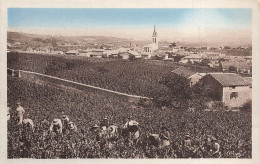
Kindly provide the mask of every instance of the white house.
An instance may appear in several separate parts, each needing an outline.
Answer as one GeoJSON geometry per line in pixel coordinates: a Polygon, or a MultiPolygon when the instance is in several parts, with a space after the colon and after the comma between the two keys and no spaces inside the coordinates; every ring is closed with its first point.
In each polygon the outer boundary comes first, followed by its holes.
{"type": "Polygon", "coordinates": [[[201,55],[197,54],[190,54],[192,55],[185,56],[185,57],[181,59],[180,63],[186,63],[191,62],[192,63],[197,62],[201,62],[202,60],[202,59],[201,55]]]}
{"type": "Polygon", "coordinates": [[[221,101],[227,106],[232,108],[233,107],[239,107],[241,106],[248,101],[252,101],[252,91],[250,85],[251,87],[250,81],[246,80],[239,75],[234,73],[209,73],[200,80],[200,82],[208,91],[210,95],[213,100],[221,101]]]}

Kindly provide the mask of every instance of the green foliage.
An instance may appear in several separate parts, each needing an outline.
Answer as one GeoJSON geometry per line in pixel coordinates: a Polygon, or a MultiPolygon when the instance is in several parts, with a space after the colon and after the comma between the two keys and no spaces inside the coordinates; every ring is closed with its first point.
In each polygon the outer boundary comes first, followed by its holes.
{"type": "Polygon", "coordinates": [[[181,76],[179,76],[175,74],[170,73],[166,75],[165,75],[163,79],[159,82],[162,84],[166,86],[167,88],[167,92],[163,92],[157,95],[154,95],[153,100],[157,106],[168,106],[168,107],[172,106],[176,108],[187,108],[188,106],[186,105],[188,100],[191,98],[191,88],[189,82],[189,80],[181,76]]]}
{"type": "Polygon", "coordinates": [[[240,109],[242,111],[248,112],[252,112],[252,101],[248,100],[250,101],[248,101],[241,106],[240,109]]]}
{"type": "MultiPolygon", "coordinates": [[[[147,109],[131,109],[131,103],[125,97],[105,92],[97,92],[92,90],[84,91],[60,87],[55,87],[55,85],[37,84],[31,81],[27,81],[8,76],[8,101],[11,106],[11,115],[15,108],[15,100],[20,100],[26,112],[25,114],[26,118],[31,118],[36,126],[34,133],[25,134],[30,137],[30,153],[26,154],[25,158],[109,158],[156,158],[185,158],[185,154],[179,153],[184,151],[182,147],[185,133],[190,133],[193,142],[192,146],[197,147],[205,140],[204,136],[208,134],[214,135],[221,144],[222,158],[236,158],[236,154],[234,153],[234,149],[238,149],[238,143],[246,149],[241,149],[241,158],[252,158],[252,141],[251,137],[252,125],[251,113],[245,112],[229,112],[221,111],[215,112],[195,111],[192,113],[181,110],[173,110],[170,108],[157,108],[152,106],[145,100],[140,100],[143,106],[147,106],[147,109]],[[140,144],[132,146],[126,146],[121,138],[109,149],[105,147],[100,148],[100,144],[95,141],[95,134],[88,130],[97,122],[98,125],[103,116],[108,116],[109,122],[114,123],[120,126],[125,118],[131,115],[135,120],[139,122],[140,128],[140,144]],[[49,129],[49,125],[41,124],[45,118],[49,122],[56,118],[61,118],[63,112],[67,114],[72,121],[79,127],[77,132],[59,137],[51,136],[51,138],[44,138],[42,134],[44,129],[49,129]],[[159,152],[151,153],[151,149],[146,146],[147,134],[152,133],[158,133],[161,125],[167,126],[170,133],[170,141],[172,146],[167,150],[169,155],[165,156],[159,152]],[[64,146],[69,146],[63,150],[64,146]]],[[[8,158],[19,158],[24,157],[19,142],[19,127],[11,121],[7,122],[8,152],[8,158]]],[[[206,158],[213,158],[209,156],[202,156],[206,158]]]]}
{"type": "Polygon", "coordinates": [[[210,62],[210,60],[208,59],[202,59],[201,64],[207,66],[210,62]]]}
{"type": "Polygon", "coordinates": [[[233,66],[229,66],[229,71],[232,72],[237,72],[237,67],[233,66]]]}

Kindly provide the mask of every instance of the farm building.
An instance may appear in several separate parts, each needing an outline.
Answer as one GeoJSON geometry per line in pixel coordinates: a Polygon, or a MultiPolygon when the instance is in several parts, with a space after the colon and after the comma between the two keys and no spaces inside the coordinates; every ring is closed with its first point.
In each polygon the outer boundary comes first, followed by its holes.
{"type": "Polygon", "coordinates": [[[178,68],[170,72],[172,72],[180,76],[182,76],[190,80],[190,84],[191,86],[196,84],[200,79],[206,75],[206,73],[199,73],[192,70],[186,67],[181,66],[181,67],[178,68]]]}
{"type": "Polygon", "coordinates": [[[135,57],[136,58],[141,58],[142,57],[140,53],[135,51],[131,51],[127,52],[129,53],[135,57]]]}
{"type": "Polygon", "coordinates": [[[116,50],[107,50],[103,52],[104,56],[107,57],[113,57],[117,56],[119,52],[116,50]]]}
{"type": "Polygon", "coordinates": [[[123,52],[118,54],[118,58],[125,59],[129,59],[130,55],[131,54],[127,52],[123,52]]]}
{"type": "Polygon", "coordinates": [[[79,52],[79,56],[91,57],[90,56],[91,53],[85,50],[80,50],[79,52]]]}
{"type": "Polygon", "coordinates": [[[135,51],[127,51],[129,52],[125,52],[119,53],[118,57],[119,55],[119,58],[125,59],[129,59],[131,57],[129,56],[134,56],[134,58],[141,58],[142,57],[141,54],[135,51]]]}
{"type": "Polygon", "coordinates": [[[79,55],[79,54],[78,50],[70,50],[65,53],[68,55],[79,55]]]}
{"type": "Polygon", "coordinates": [[[213,100],[219,101],[223,102],[225,106],[232,107],[239,107],[243,105],[246,102],[252,99],[252,95],[251,86],[250,82],[246,80],[237,74],[231,73],[210,73],[203,77],[200,81],[200,82],[209,92],[209,94],[213,100]]]}
{"type": "Polygon", "coordinates": [[[228,61],[225,61],[221,62],[221,63],[223,71],[233,71],[237,72],[246,73],[250,74],[252,69],[252,63],[240,62],[228,61]],[[234,67],[232,68],[237,70],[230,70],[231,67],[234,67]]]}
{"type": "Polygon", "coordinates": [[[65,53],[62,51],[52,51],[51,54],[59,55],[63,55],[65,53]]]}
{"type": "Polygon", "coordinates": [[[188,56],[186,56],[183,58],[182,58],[180,62],[182,63],[186,63],[191,62],[192,63],[197,62],[201,62],[202,60],[202,59],[201,55],[197,54],[192,54],[188,56]]]}
{"type": "Polygon", "coordinates": [[[91,49],[86,51],[89,53],[90,53],[90,57],[98,58],[102,58],[103,56],[103,54],[104,50],[102,49],[91,49]]]}

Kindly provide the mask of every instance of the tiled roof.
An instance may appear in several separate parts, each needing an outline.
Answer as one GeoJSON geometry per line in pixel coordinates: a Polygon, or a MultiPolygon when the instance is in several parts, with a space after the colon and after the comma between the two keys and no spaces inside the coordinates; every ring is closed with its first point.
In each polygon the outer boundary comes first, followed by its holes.
{"type": "Polygon", "coordinates": [[[222,68],[227,69],[229,69],[230,66],[233,66],[240,69],[250,69],[252,66],[252,64],[244,62],[240,62],[228,61],[222,61],[221,64],[222,64],[222,68]]]}
{"type": "Polygon", "coordinates": [[[237,74],[233,73],[210,73],[211,76],[216,80],[223,86],[225,87],[228,86],[247,86],[251,84],[248,81],[244,80],[244,78],[237,74]]]}
{"type": "Polygon", "coordinates": [[[161,51],[156,51],[155,50],[154,55],[163,57],[166,56],[167,56],[167,54],[161,51]]]}
{"type": "Polygon", "coordinates": [[[182,76],[186,78],[190,77],[190,76],[195,74],[198,73],[186,67],[180,67],[176,69],[172,71],[170,71],[178,75],[182,76]]]}
{"type": "Polygon", "coordinates": [[[190,55],[183,58],[185,59],[201,59],[202,57],[198,54],[192,54],[190,55]]]}

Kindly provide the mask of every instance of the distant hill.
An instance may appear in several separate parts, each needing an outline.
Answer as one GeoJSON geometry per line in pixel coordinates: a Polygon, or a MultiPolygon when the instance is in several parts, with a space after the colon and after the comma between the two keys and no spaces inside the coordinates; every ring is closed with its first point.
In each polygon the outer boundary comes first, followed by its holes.
{"type": "Polygon", "coordinates": [[[123,46],[129,45],[131,41],[130,39],[112,37],[102,36],[65,36],[47,35],[29,34],[18,32],[14,32],[8,31],[7,34],[7,41],[10,43],[19,42],[29,46],[35,47],[36,46],[52,46],[54,42],[57,43],[66,45],[64,44],[77,45],[84,45],[88,46],[89,43],[96,45],[104,45],[123,46]]]}

